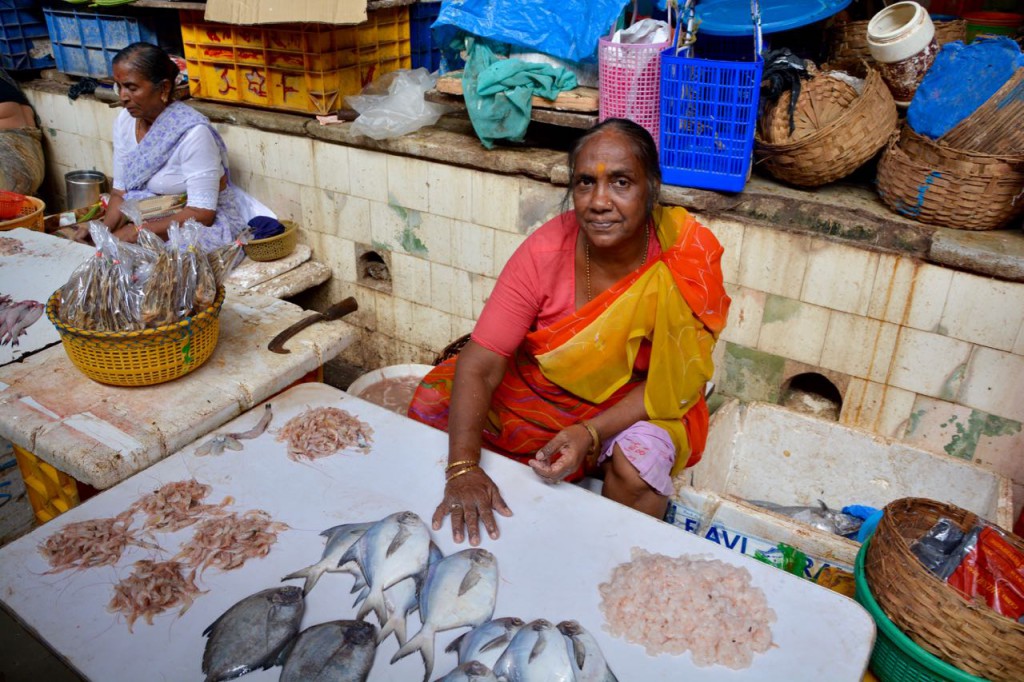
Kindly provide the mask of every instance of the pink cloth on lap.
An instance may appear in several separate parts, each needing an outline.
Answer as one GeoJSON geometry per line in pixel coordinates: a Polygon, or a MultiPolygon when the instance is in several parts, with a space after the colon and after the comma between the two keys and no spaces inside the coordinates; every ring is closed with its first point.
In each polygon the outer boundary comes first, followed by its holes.
{"type": "Polygon", "coordinates": [[[647,421],[642,421],[634,424],[605,442],[598,463],[604,462],[611,457],[613,448],[617,443],[624,454],[637,470],[641,478],[661,495],[671,496],[675,491],[670,473],[675,460],[676,452],[671,438],[666,430],[647,421]]]}

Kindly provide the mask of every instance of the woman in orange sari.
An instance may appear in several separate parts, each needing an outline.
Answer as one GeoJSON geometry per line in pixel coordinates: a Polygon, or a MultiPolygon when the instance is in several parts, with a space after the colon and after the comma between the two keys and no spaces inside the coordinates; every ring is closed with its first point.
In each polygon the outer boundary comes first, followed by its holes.
{"type": "Polygon", "coordinates": [[[444,497],[432,519],[436,531],[450,513],[454,540],[478,544],[480,523],[493,539],[499,535],[494,513],[512,516],[496,485],[479,464],[482,446],[528,463],[538,475],[549,481],[574,480],[586,474],[604,476],[604,496],[660,518],[672,491],[672,476],[699,459],[707,435],[708,413],[703,391],[713,372],[711,353],[726,320],[730,300],[724,290],[720,264],[722,249],[715,237],[681,208],[655,205],[660,189],[660,170],[655,142],[644,128],[624,119],[610,119],[583,134],[569,155],[571,210],[551,220],[528,237],[507,263],[464,349],[437,367],[419,384],[408,415],[450,433],[444,497]]]}

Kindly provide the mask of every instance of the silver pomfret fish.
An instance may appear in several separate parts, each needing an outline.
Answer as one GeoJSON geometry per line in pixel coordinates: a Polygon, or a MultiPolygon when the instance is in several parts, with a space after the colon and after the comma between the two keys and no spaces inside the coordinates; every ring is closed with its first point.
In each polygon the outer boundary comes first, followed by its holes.
{"type": "Polygon", "coordinates": [[[521,628],[512,640],[494,667],[494,672],[497,677],[508,682],[574,682],[574,672],[562,634],[548,620],[538,619],[521,628]]]}
{"type": "Polygon", "coordinates": [[[505,617],[488,621],[461,635],[450,643],[444,650],[449,653],[457,651],[460,663],[477,661],[491,668],[495,665],[507,646],[515,635],[525,624],[521,619],[513,617],[505,617]]]}
{"type": "Polygon", "coordinates": [[[561,621],[557,626],[564,638],[576,682],[617,682],[617,678],[611,670],[595,638],[575,620],[561,621]]]}
{"type": "Polygon", "coordinates": [[[430,566],[420,593],[419,610],[423,626],[419,632],[400,648],[392,659],[392,663],[417,650],[421,652],[425,667],[424,681],[430,680],[434,659],[434,634],[462,626],[477,626],[489,620],[493,614],[497,594],[498,572],[497,562],[493,554],[481,548],[470,548],[453,554],[430,566]]]}
{"type": "MultiPolygon", "coordinates": [[[[394,632],[400,646],[407,642],[406,627],[407,615],[418,608],[419,594],[421,585],[425,577],[422,573],[400,581],[383,592],[384,600],[388,615],[387,622],[381,627],[378,637],[378,643],[383,641],[389,635],[394,632]]],[[[443,559],[443,554],[436,544],[431,542],[429,547],[428,566],[433,564],[443,559]]]]}
{"type": "Polygon", "coordinates": [[[206,682],[217,682],[234,678],[259,668],[272,665],[280,653],[299,630],[304,608],[303,591],[294,585],[260,591],[243,599],[232,606],[202,632],[208,636],[202,662],[202,670],[206,675],[206,682]]]}
{"type": "Polygon", "coordinates": [[[358,574],[358,567],[353,564],[348,566],[338,565],[342,557],[375,522],[342,524],[325,530],[319,534],[327,539],[326,544],[320,561],[305,568],[285,576],[281,581],[293,579],[304,578],[305,582],[303,589],[304,594],[309,594],[324,572],[334,572],[358,574]]]}
{"type": "Polygon", "coordinates": [[[362,621],[332,621],[312,626],[298,634],[289,650],[282,657],[283,661],[280,682],[366,682],[373,665],[376,651],[375,637],[376,629],[373,624],[362,621]]]}
{"type": "Polygon", "coordinates": [[[438,679],[436,682],[498,682],[498,679],[490,668],[478,661],[474,660],[462,664],[443,677],[438,679]]]}
{"type": "Polygon", "coordinates": [[[367,585],[367,593],[356,615],[356,619],[362,619],[373,609],[381,625],[387,622],[387,612],[382,592],[402,580],[422,572],[428,566],[430,538],[429,530],[418,515],[409,511],[389,515],[372,526],[342,557],[340,564],[353,560],[358,562],[367,585]]]}

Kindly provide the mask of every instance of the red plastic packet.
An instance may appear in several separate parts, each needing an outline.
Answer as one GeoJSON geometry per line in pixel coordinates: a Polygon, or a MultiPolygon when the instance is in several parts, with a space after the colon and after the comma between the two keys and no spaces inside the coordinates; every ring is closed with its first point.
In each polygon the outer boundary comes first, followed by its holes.
{"type": "Polygon", "coordinates": [[[994,610],[1002,615],[1019,622],[1024,614],[1024,555],[1006,541],[1000,533],[986,525],[980,529],[975,546],[965,554],[958,567],[949,577],[947,582],[958,590],[968,599],[980,598],[994,610]]]}

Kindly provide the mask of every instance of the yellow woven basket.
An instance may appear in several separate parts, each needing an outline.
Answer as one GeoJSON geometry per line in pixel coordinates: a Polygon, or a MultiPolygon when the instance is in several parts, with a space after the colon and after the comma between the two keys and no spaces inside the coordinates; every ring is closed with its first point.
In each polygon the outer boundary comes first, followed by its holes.
{"type": "Polygon", "coordinates": [[[94,381],[115,386],[148,386],[176,379],[198,368],[212,355],[219,337],[219,315],[225,296],[225,289],[221,287],[213,304],[203,312],[174,324],[139,331],[123,332],[95,332],[69,326],[59,319],[60,290],[55,291],[48,300],[46,314],[59,332],[64,348],[73,364],[94,381]]]}
{"type": "Polygon", "coordinates": [[[249,241],[244,247],[244,251],[249,258],[255,261],[271,261],[283,258],[291,254],[297,245],[298,235],[298,228],[294,222],[286,220],[282,222],[286,229],[280,234],[264,239],[249,241]]]}

